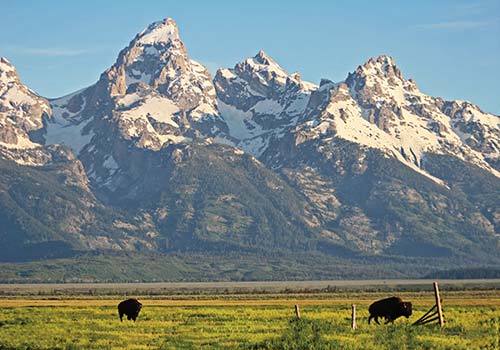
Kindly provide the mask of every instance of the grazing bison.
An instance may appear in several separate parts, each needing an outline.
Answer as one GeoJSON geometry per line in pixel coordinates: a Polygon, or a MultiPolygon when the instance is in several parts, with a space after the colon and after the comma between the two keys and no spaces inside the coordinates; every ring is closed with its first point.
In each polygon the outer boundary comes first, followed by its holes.
{"type": "Polygon", "coordinates": [[[142,307],[142,304],[136,299],[131,298],[123,301],[119,303],[118,308],[120,319],[122,322],[123,314],[127,315],[127,319],[129,320],[133,320],[135,322],[137,318],[142,307]]]}
{"type": "Polygon", "coordinates": [[[412,306],[411,302],[403,302],[401,298],[397,297],[392,297],[384,299],[375,302],[370,305],[369,309],[370,315],[368,319],[368,324],[370,324],[371,319],[374,318],[376,323],[380,324],[378,320],[379,317],[387,319],[386,320],[385,324],[392,322],[399,317],[404,316],[407,318],[412,314],[412,306]]]}

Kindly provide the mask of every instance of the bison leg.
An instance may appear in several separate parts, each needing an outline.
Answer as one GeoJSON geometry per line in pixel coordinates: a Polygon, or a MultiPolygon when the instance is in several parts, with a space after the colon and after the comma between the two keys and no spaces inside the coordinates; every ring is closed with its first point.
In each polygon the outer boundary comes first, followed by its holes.
{"type": "Polygon", "coordinates": [[[375,321],[379,326],[380,324],[378,318],[378,316],[375,316],[375,321]]]}
{"type": "Polygon", "coordinates": [[[119,312],[120,320],[122,323],[123,319],[123,313],[121,312],[119,312]]]}
{"type": "Polygon", "coordinates": [[[386,320],[385,324],[392,323],[394,323],[394,319],[393,319],[390,317],[389,316],[386,320]]]}
{"type": "Polygon", "coordinates": [[[370,324],[370,322],[373,317],[371,314],[368,319],[368,324],[370,324]]]}

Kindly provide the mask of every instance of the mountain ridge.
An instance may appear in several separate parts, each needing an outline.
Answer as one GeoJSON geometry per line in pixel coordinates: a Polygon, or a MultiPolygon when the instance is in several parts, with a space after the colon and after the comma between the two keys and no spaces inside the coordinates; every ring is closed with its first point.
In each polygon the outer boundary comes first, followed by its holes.
{"type": "Polygon", "coordinates": [[[496,263],[500,236],[500,210],[494,196],[500,195],[500,118],[466,101],[448,101],[423,94],[412,79],[406,80],[391,56],[382,55],[359,66],[341,82],[322,80],[319,86],[302,80],[299,73],[290,74],[262,50],[231,68],[220,68],[212,78],[207,69],[190,58],[172,18],[153,23],[135,36],[95,84],[65,96],[50,100],[39,96],[21,83],[10,61],[0,58],[0,166],[4,172],[0,185],[6,193],[0,200],[1,243],[14,246],[11,259],[36,259],[72,258],[95,251],[132,252],[139,254],[174,254],[187,251],[203,255],[243,253],[258,256],[280,250],[284,255],[305,254],[323,261],[368,261],[375,258],[389,266],[396,259],[437,258],[448,270],[460,260],[486,264],[496,263]],[[45,194],[32,184],[38,175],[53,193],[45,194]],[[48,205],[60,214],[57,221],[48,205]],[[52,246],[59,255],[48,254],[52,246]]]}

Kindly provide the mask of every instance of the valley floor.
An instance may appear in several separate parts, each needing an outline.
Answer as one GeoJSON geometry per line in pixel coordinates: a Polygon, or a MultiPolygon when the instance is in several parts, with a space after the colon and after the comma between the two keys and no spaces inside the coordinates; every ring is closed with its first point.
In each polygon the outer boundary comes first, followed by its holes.
{"type": "Polygon", "coordinates": [[[410,325],[434,304],[432,292],[423,290],[412,292],[369,291],[365,290],[316,293],[216,294],[180,294],[137,296],[144,305],[137,322],[119,321],[116,306],[126,295],[57,295],[33,296],[5,295],[0,299],[1,311],[0,318],[0,349],[214,349],[438,349],[498,349],[500,345],[500,291],[494,289],[462,291],[443,289],[442,294],[446,324],[441,330],[437,325],[414,327],[410,325]],[[367,325],[368,306],[372,301],[394,294],[413,302],[414,312],[409,319],[398,319],[393,326],[367,325]],[[358,330],[350,330],[351,304],[356,304],[358,312],[358,330]],[[294,304],[300,305],[301,320],[297,321],[294,312],[294,304]]]}

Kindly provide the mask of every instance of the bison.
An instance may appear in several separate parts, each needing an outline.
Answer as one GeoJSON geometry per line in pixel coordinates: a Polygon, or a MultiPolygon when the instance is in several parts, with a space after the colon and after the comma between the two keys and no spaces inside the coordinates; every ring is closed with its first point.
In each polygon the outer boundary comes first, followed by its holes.
{"type": "Polygon", "coordinates": [[[118,308],[120,319],[122,322],[123,314],[127,315],[127,319],[129,320],[133,320],[135,322],[137,318],[142,307],[142,304],[136,299],[131,298],[123,301],[119,303],[118,308]]]}
{"type": "Polygon", "coordinates": [[[385,325],[390,322],[393,323],[395,319],[396,319],[404,315],[407,319],[412,313],[412,306],[411,302],[404,302],[401,298],[397,297],[392,297],[380,300],[379,300],[371,304],[369,308],[370,315],[368,319],[368,324],[370,324],[371,319],[374,318],[376,323],[380,324],[378,320],[379,317],[386,319],[385,325]]]}

